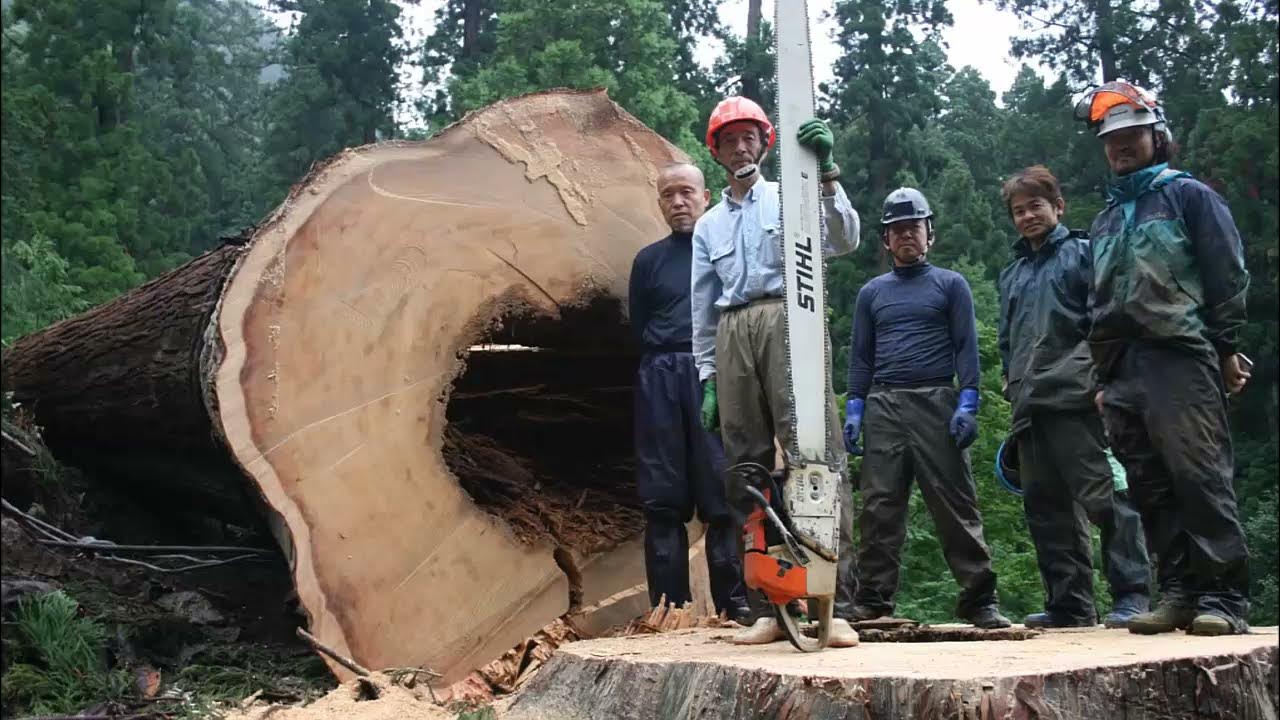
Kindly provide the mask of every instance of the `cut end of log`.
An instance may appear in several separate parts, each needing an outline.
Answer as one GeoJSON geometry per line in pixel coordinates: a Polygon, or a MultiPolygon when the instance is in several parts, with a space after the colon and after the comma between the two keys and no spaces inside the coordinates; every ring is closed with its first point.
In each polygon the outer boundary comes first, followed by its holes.
{"type": "Polygon", "coordinates": [[[216,322],[225,351],[216,374],[218,425],[235,460],[252,479],[287,530],[298,591],[317,637],[368,668],[424,665],[438,669],[449,683],[491,660],[568,610],[572,597],[586,605],[644,580],[637,536],[642,524],[631,471],[630,393],[636,357],[629,347],[623,302],[631,263],[638,250],[668,233],[654,202],[657,169],[684,156],[599,93],[542,93],[501,102],[471,115],[426,143],[377,145],[347,151],[311,174],[249,242],[222,295],[216,322]],[[578,574],[576,588],[563,569],[567,556],[578,574]]]}

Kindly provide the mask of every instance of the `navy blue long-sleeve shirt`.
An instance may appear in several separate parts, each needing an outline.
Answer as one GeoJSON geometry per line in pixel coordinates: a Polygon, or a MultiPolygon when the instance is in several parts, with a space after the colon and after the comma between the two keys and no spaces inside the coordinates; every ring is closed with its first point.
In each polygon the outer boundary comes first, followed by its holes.
{"type": "Polygon", "coordinates": [[[667,237],[642,249],[633,261],[629,285],[629,311],[631,326],[636,339],[645,351],[691,352],[692,318],[690,299],[692,251],[692,233],[673,233],[667,237]]]}
{"type": "Polygon", "coordinates": [[[948,383],[957,377],[960,388],[978,388],[980,375],[975,316],[971,291],[963,276],[955,272],[923,263],[907,267],[899,267],[868,282],[858,293],[851,340],[847,391],[850,397],[866,397],[872,384],[901,385],[937,382],[948,383]]]}

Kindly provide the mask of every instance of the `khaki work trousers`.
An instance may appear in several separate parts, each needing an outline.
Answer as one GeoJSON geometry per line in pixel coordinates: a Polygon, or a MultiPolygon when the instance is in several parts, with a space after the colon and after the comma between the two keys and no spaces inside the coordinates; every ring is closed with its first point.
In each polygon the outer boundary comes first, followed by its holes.
{"type": "MultiPolygon", "coordinates": [[[[751,461],[773,470],[775,465],[775,437],[785,453],[790,453],[794,439],[795,421],[788,380],[784,305],[781,298],[767,298],[724,311],[718,323],[716,342],[717,394],[725,453],[729,465],[751,461]]],[[[854,596],[857,588],[856,548],[853,539],[853,495],[834,397],[828,395],[828,447],[837,460],[836,468],[841,474],[839,555],[835,617],[852,618],[854,596]]],[[[759,592],[751,591],[751,603],[755,611],[760,600],[759,592]]]]}

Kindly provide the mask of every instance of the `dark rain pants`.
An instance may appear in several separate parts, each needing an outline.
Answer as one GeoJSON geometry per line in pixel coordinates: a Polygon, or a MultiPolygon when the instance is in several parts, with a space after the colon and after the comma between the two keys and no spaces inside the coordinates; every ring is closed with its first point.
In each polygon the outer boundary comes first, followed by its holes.
{"type": "Polygon", "coordinates": [[[1130,492],[1142,516],[1148,547],[1157,561],[1157,580],[1164,602],[1173,601],[1227,619],[1238,633],[1247,631],[1248,593],[1248,552],[1233,486],[1233,451],[1228,427],[1226,398],[1217,361],[1178,348],[1136,344],[1128,349],[1104,389],[1104,420],[1114,453],[1126,468],[1130,492]]]}
{"type": "Polygon", "coordinates": [[[905,540],[911,483],[915,480],[935,524],[946,561],[961,589],[954,615],[967,621],[978,609],[997,606],[997,580],[985,540],[968,453],[959,449],[948,431],[959,393],[951,387],[891,387],[876,385],[866,399],[863,429],[865,443],[860,485],[863,501],[860,523],[861,537],[859,563],[861,584],[856,604],[891,615],[899,584],[901,552],[905,540]]]}
{"type": "Polygon", "coordinates": [[[1096,623],[1097,617],[1093,592],[1092,544],[1087,522],[1091,522],[1101,530],[1103,568],[1114,599],[1127,595],[1149,596],[1150,567],[1140,515],[1125,493],[1115,493],[1112,470],[1105,454],[1106,440],[1101,419],[1094,410],[1072,413],[1034,413],[1030,418],[1030,427],[1017,435],[1024,509],[1046,595],[1045,610],[1059,623],[1096,623]]]}
{"type": "MultiPolygon", "coordinates": [[[[751,461],[771,470],[775,468],[775,438],[785,452],[794,442],[794,417],[787,368],[785,315],[782,299],[768,298],[723,311],[718,324],[716,340],[717,396],[720,412],[721,430],[729,465],[751,461]]],[[[853,613],[853,599],[857,584],[856,548],[853,541],[853,490],[849,479],[834,396],[828,396],[828,445],[841,475],[840,520],[835,617],[850,619],[853,613]]],[[[752,590],[750,596],[753,614],[758,617],[772,612],[761,593],[752,590]]]]}
{"type": "Polygon", "coordinates": [[[706,527],[705,546],[711,593],[717,611],[736,617],[747,604],[738,549],[740,529],[735,526],[725,499],[723,481],[725,462],[719,438],[703,429],[700,422],[702,392],[693,355],[686,352],[653,352],[643,355],[638,371],[634,402],[637,489],[646,518],[645,545],[646,573],[651,606],[656,606],[664,594],[667,602],[679,605],[691,600],[688,564],[689,544],[685,523],[692,519],[695,508],[706,527]]]}

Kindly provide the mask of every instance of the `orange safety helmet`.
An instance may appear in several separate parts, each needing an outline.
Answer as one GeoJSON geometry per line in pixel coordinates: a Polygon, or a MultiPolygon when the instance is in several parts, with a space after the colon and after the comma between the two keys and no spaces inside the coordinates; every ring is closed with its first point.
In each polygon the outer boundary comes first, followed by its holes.
{"type": "Polygon", "coordinates": [[[1100,137],[1120,129],[1137,126],[1154,126],[1154,130],[1172,141],[1172,136],[1163,109],[1154,95],[1138,86],[1123,80],[1115,80],[1093,89],[1087,93],[1077,102],[1074,112],[1076,119],[1083,121],[1100,137]]]}
{"type": "Polygon", "coordinates": [[[762,108],[755,102],[747,98],[739,96],[731,96],[719,102],[711,114],[708,124],[706,135],[706,144],[710,150],[715,151],[715,142],[716,134],[725,126],[731,123],[744,120],[753,121],[760,125],[766,136],[766,150],[772,147],[775,141],[775,132],[773,126],[762,108]]]}

